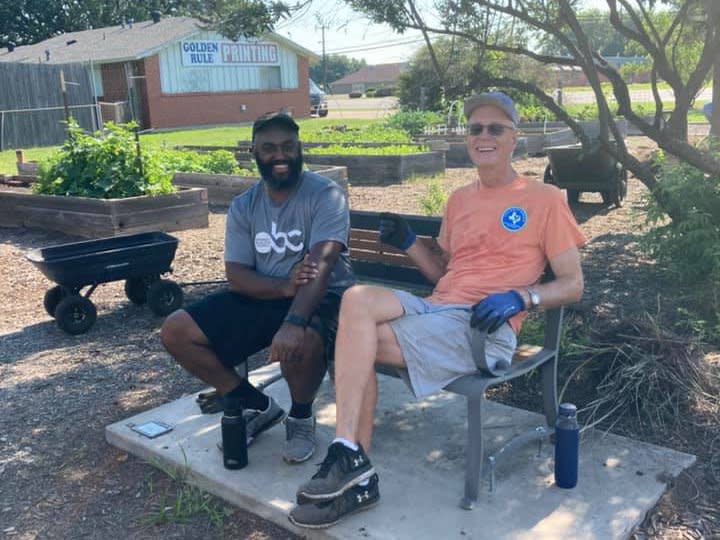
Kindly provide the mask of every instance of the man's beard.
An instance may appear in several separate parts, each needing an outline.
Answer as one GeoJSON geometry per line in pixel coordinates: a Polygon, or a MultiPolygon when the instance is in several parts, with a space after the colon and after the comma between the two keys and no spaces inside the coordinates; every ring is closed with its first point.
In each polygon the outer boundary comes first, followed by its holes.
{"type": "Polygon", "coordinates": [[[299,182],[303,167],[303,161],[302,150],[299,148],[297,157],[292,160],[287,159],[283,160],[275,160],[268,163],[264,163],[258,159],[257,155],[255,155],[255,160],[261,176],[270,188],[280,191],[284,191],[291,190],[299,182]],[[283,164],[288,164],[288,172],[286,176],[282,177],[277,177],[273,175],[273,166],[283,164]]]}

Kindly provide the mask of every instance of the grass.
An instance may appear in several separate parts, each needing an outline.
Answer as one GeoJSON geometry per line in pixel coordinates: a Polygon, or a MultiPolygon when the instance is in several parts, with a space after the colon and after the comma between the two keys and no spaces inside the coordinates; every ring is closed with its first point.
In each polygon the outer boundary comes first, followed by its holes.
{"type": "MultiPolygon", "coordinates": [[[[169,523],[186,523],[197,516],[207,516],[208,524],[214,527],[222,527],[225,516],[225,512],[221,505],[209,494],[196,487],[186,483],[190,472],[187,462],[183,467],[175,468],[154,460],[151,464],[166,474],[170,482],[162,488],[157,487],[151,476],[145,482],[150,498],[149,509],[140,521],[144,524],[154,526],[169,523]]],[[[167,484],[167,482],[160,482],[160,484],[167,484]]]]}

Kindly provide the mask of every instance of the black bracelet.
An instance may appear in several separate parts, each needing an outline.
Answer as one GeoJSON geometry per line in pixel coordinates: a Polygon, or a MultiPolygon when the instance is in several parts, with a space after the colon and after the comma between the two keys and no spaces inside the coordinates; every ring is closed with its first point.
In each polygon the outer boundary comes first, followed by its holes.
{"type": "Polygon", "coordinates": [[[289,314],[285,317],[284,322],[289,324],[303,328],[307,327],[309,323],[307,319],[299,315],[293,314],[289,314]]]}

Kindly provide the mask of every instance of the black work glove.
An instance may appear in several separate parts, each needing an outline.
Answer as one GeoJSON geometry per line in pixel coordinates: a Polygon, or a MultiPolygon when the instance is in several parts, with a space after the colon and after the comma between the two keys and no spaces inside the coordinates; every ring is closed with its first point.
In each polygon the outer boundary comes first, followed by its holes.
{"type": "Polygon", "coordinates": [[[416,234],[413,232],[408,223],[404,218],[397,214],[386,212],[380,213],[380,222],[379,229],[381,242],[392,246],[404,251],[408,249],[416,240],[416,234]]]}

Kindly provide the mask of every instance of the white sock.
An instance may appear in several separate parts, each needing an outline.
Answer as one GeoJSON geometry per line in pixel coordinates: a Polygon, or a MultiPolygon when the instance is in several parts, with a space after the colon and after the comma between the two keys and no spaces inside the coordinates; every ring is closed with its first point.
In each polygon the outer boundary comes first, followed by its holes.
{"type": "Polygon", "coordinates": [[[338,442],[342,444],[346,447],[354,451],[358,451],[359,448],[357,444],[350,441],[344,438],[338,437],[336,437],[332,442],[333,444],[338,442]]]}
{"type": "Polygon", "coordinates": [[[365,487],[370,484],[369,483],[370,479],[367,479],[363,481],[358,483],[359,486],[365,487]]]}

